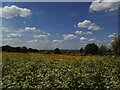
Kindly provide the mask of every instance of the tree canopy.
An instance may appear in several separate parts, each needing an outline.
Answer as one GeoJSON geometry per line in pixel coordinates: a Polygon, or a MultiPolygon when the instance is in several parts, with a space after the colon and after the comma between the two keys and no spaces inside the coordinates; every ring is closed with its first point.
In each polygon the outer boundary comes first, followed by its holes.
{"type": "Polygon", "coordinates": [[[116,38],[112,41],[111,45],[114,53],[120,55],[120,36],[116,38]]]}
{"type": "Polygon", "coordinates": [[[98,46],[96,44],[92,43],[93,44],[87,44],[84,49],[85,53],[85,54],[90,55],[88,54],[94,55],[98,54],[98,50],[99,50],[98,46]]]}

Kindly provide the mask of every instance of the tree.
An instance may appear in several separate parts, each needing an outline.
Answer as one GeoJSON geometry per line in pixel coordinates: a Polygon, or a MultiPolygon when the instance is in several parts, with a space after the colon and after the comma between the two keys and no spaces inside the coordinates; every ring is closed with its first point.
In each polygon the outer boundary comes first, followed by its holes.
{"type": "Polygon", "coordinates": [[[107,52],[107,47],[103,45],[101,45],[99,49],[99,54],[101,55],[105,55],[107,52]]]}
{"type": "Polygon", "coordinates": [[[22,48],[22,52],[27,52],[27,47],[23,46],[22,48]]]}
{"type": "Polygon", "coordinates": [[[83,48],[82,47],[79,51],[79,55],[83,55],[81,56],[85,55],[83,48]]]}
{"type": "Polygon", "coordinates": [[[79,51],[80,53],[84,53],[84,51],[82,47],[79,51]]]}
{"type": "Polygon", "coordinates": [[[99,50],[98,46],[96,44],[92,43],[93,44],[87,44],[84,49],[85,53],[85,54],[90,55],[88,54],[94,55],[98,54],[98,50],[99,50]]]}
{"type": "Polygon", "coordinates": [[[10,51],[10,48],[13,48],[11,46],[7,45],[3,46],[2,47],[2,51],[7,51],[5,52],[10,51]]]}
{"type": "Polygon", "coordinates": [[[61,53],[59,48],[55,48],[57,49],[54,49],[54,53],[56,54],[60,54],[61,53]]]}
{"type": "Polygon", "coordinates": [[[114,53],[120,55],[120,36],[116,38],[112,41],[111,45],[114,53]]]}

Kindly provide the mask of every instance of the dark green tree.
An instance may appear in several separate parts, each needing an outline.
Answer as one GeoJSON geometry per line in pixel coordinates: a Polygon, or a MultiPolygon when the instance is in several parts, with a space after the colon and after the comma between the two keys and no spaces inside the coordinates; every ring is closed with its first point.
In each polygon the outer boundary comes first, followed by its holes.
{"type": "Polygon", "coordinates": [[[27,47],[23,46],[21,49],[22,52],[27,52],[27,47]]]}
{"type": "Polygon", "coordinates": [[[111,45],[114,53],[120,55],[120,36],[116,38],[112,41],[111,45]]]}
{"type": "Polygon", "coordinates": [[[90,55],[94,55],[98,54],[99,49],[97,45],[93,43],[91,44],[87,44],[84,49],[85,54],[90,55]]]}
{"type": "Polygon", "coordinates": [[[100,55],[104,55],[107,54],[107,47],[103,45],[101,45],[99,49],[99,53],[100,55]]]}
{"type": "Polygon", "coordinates": [[[84,51],[82,47],[79,51],[80,53],[84,53],[84,51]]]}
{"type": "Polygon", "coordinates": [[[57,49],[54,49],[54,53],[56,54],[60,54],[61,53],[59,48],[55,48],[57,49]]]}

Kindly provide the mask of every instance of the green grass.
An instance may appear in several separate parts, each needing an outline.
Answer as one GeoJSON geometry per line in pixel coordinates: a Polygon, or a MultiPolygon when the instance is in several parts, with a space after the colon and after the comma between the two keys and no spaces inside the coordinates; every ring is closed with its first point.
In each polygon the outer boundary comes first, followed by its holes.
{"type": "Polygon", "coordinates": [[[3,53],[2,68],[2,90],[13,89],[55,89],[59,88],[63,89],[67,88],[75,90],[75,89],[80,90],[120,90],[120,57],[112,56],[87,56],[83,58],[80,59],[82,60],[59,60],[59,58],[54,60],[48,58],[41,54],[33,53],[24,54],[22,53],[3,53]]]}

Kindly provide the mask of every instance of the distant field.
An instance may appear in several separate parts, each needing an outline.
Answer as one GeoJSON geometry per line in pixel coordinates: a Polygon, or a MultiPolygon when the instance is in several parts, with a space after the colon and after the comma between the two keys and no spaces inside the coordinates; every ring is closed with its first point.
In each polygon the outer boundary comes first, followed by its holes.
{"type": "Polygon", "coordinates": [[[2,90],[17,89],[42,89],[54,89],[58,88],[65,89],[65,88],[81,90],[120,90],[120,57],[112,56],[71,56],[55,54],[48,54],[30,53],[3,53],[2,60],[2,90]]]}

